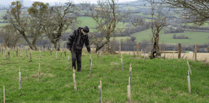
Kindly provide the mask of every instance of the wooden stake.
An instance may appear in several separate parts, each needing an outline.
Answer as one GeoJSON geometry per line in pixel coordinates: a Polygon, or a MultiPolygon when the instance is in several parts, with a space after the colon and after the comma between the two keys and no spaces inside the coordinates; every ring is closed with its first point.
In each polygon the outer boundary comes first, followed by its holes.
{"type": "Polygon", "coordinates": [[[190,74],[192,75],[192,73],[189,63],[187,58],[187,63],[190,74]]]}
{"type": "Polygon", "coordinates": [[[191,87],[190,80],[189,71],[188,69],[188,74],[187,78],[188,82],[188,90],[190,94],[191,92],[191,87]]]}
{"type": "Polygon", "coordinates": [[[145,54],[146,50],[145,49],[144,56],[144,63],[145,61],[145,54]]]}
{"type": "Polygon", "coordinates": [[[61,49],[61,59],[62,57],[62,47],[61,49]]]}
{"type": "Polygon", "coordinates": [[[159,44],[159,51],[161,51],[161,44],[159,44]]]}
{"type": "Polygon", "coordinates": [[[5,86],[3,86],[3,93],[4,103],[5,103],[5,86]]]}
{"type": "Polygon", "coordinates": [[[8,57],[10,61],[10,51],[8,51],[8,57]]]}
{"type": "Polygon", "coordinates": [[[70,67],[70,59],[68,55],[68,59],[69,65],[70,67]]]}
{"type": "Polygon", "coordinates": [[[56,53],[55,61],[57,61],[57,50],[56,53]]]}
{"type": "Polygon", "coordinates": [[[128,98],[128,102],[131,103],[131,93],[130,88],[131,90],[130,85],[127,86],[128,98]]]}
{"type": "Polygon", "coordinates": [[[100,85],[98,86],[99,90],[99,103],[102,103],[102,83],[100,79],[100,85]]]}
{"type": "Polygon", "coordinates": [[[40,69],[41,69],[40,66],[40,62],[39,64],[38,75],[38,81],[39,81],[40,69]]]}
{"type": "Polygon", "coordinates": [[[92,59],[90,57],[90,77],[92,73],[92,59]]]}
{"type": "Polygon", "coordinates": [[[32,61],[32,56],[30,51],[30,61],[32,61]]]}
{"type": "Polygon", "coordinates": [[[141,56],[142,54],[142,48],[140,54],[141,56]]]}
{"type": "Polygon", "coordinates": [[[174,51],[173,53],[173,61],[174,59],[174,51]]]}
{"type": "Polygon", "coordinates": [[[104,52],[106,52],[106,43],[104,46],[104,52]]]}
{"type": "Polygon", "coordinates": [[[121,40],[119,43],[119,52],[121,55],[121,40]]]}
{"type": "Polygon", "coordinates": [[[121,62],[122,70],[125,70],[123,68],[123,64],[122,55],[121,53],[121,62]]]}
{"type": "Polygon", "coordinates": [[[139,45],[137,41],[137,58],[139,55],[139,45]]]}
{"type": "Polygon", "coordinates": [[[101,50],[100,52],[100,63],[101,61],[101,50]]]}
{"type": "Polygon", "coordinates": [[[195,44],[195,62],[197,59],[197,44],[195,44]]]}
{"type": "Polygon", "coordinates": [[[21,88],[21,77],[20,66],[19,69],[19,91],[21,88]]]}
{"type": "Polygon", "coordinates": [[[130,62],[129,74],[129,84],[131,87],[131,79],[132,69],[131,64],[130,62]]]}
{"type": "Polygon", "coordinates": [[[66,50],[66,43],[65,45],[65,52],[66,50]]]}
{"type": "Polygon", "coordinates": [[[179,43],[178,46],[178,57],[180,60],[181,56],[181,43],[179,43]]]}
{"type": "Polygon", "coordinates": [[[165,58],[165,52],[164,54],[164,60],[165,58]]]}
{"type": "MultiPolygon", "coordinates": [[[[94,44],[92,44],[92,51],[95,51],[94,50],[94,44]]],[[[93,53],[94,52],[92,52],[92,53],[93,53]]]]}
{"type": "Polygon", "coordinates": [[[41,59],[41,50],[39,48],[39,56],[41,59]]]}
{"type": "Polygon", "coordinates": [[[26,50],[26,55],[28,58],[28,50],[26,50]]]}
{"type": "Polygon", "coordinates": [[[20,55],[22,58],[22,52],[21,50],[20,55]]]}
{"type": "Polygon", "coordinates": [[[77,91],[76,82],[75,75],[75,71],[73,74],[74,87],[75,93],[77,91]]]}

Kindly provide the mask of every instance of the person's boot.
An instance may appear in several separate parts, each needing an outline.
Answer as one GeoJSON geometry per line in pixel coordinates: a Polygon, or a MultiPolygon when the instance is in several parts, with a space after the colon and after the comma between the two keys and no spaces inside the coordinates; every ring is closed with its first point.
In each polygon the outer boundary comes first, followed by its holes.
{"type": "Polygon", "coordinates": [[[77,70],[77,72],[81,72],[81,70],[77,70]]]}

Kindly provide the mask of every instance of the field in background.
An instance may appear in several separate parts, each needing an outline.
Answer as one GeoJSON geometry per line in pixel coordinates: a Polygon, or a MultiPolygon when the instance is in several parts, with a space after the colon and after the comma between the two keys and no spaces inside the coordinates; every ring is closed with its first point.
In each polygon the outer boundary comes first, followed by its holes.
{"type": "MultiPolygon", "coordinates": [[[[160,43],[173,44],[181,43],[182,44],[193,44],[191,45],[198,43],[196,44],[201,44],[208,43],[209,41],[208,37],[208,33],[200,32],[187,32],[187,31],[183,33],[176,33],[164,34],[164,30],[163,29],[160,33],[160,40],[159,38],[160,43]],[[187,37],[191,39],[172,39],[173,35],[174,34],[178,35],[177,36],[182,35],[189,36],[187,37]]],[[[141,42],[143,41],[141,40],[150,40],[151,34],[151,32],[152,34],[151,29],[146,29],[148,30],[144,30],[144,31],[132,34],[132,36],[136,37],[136,41],[141,42]]]]}
{"type": "MultiPolygon", "coordinates": [[[[209,77],[208,72],[209,65],[205,65],[199,62],[189,61],[189,62],[195,69],[192,68],[191,83],[191,94],[188,93],[187,74],[188,76],[188,67],[185,60],[181,59],[174,59],[176,60],[168,59],[165,60],[161,59],[146,59],[144,63],[142,57],[134,58],[129,55],[123,55],[123,60],[124,70],[121,70],[120,55],[110,55],[102,54],[101,62],[99,62],[99,58],[97,58],[96,54],[92,54],[93,67],[92,72],[92,77],[89,77],[89,59],[90,55],[83,51],[82,62],[82,71],[79,73],[76,72],[77,93],[74,92],[72,70],[71,65],[69,68],[67,57],[61,56],[60,52],[57,53],[58,59],[59,60],[55,61],[55,53],[54,50],[51,56],[49,51],[45,52],[41,52],[41,64],[40,81],[38,81],[38,76],[39,52],[32,51],[32,61],[28,61],[30,57],[25,57],[25,51],[23,51],[23,57],[16,57],[15,51],[12,51],[11,56],[11,61],[7,61],[5,56],[0,55],[0,71],[1,79],[0,84],[5,86],[6,102],[14,103],[17,102],[28,102],[33,103],[41,101],[42,102],[82,102],[98,103],[99,98],[98,89],[99,81],[102,80],[102,98],[103,102],[113,103],[111,102],[127,103],[127,90],[130,62],[132,66],[131,89],[131,100],[133,103],[148,102],[173,102],[177,103],[182,102],[209,102],[208,98],[209,96],[209,77]],[[18,78],[19,66],[21,71],[22,89],[19,91],[18,78]]],[[[1,94],[0,98],[0,102],[3,102],[3,97],[1,94]]],[[[71,57],[69,51],[66,55],[71,57]]],[[[2,91],[1,87],[0,91],[2,91]]]]}
{"type": "MultiPolygon", "coordinates": [[[[209,24],[207,23],[202,24],[204,25],[198,26],[199,27],[209,27],[209,24]]],[[[195,26],[193,23],[188,23],[186,24],[182,24],[182,25],[195,26]]]]}
{"type": "MultiPolygon", "coordinates": [[[[209,62],[209,53],[197,53],[197,59],[198,61],[202,61],[209,62]]],[[[174,56],[173,53],[167,53],[163,53],[162,52],[161,57],[164,57],[164,54],[165,54],[165,58],[169,59],[173,59],[173,55],[176,60],[178,57],[178,53],[174,53],[174,56]]],[[[195,60],[193,59],[196,57],[193,57],[193,53],[187,53],[185,54],[186,53],[181,53],[181,57],[184,55],[183,59],[195,60]]],[[[120,53],[125,54],[129,54],[129,51],[123,51],[120,53]]],[[[144,52],[141,52],[140,50],[139,55],[144,56],[144,52]]],[[[145,53],[145,57],[148,57],[150,54],[149,53],[145,53]]],[[[130,53],[130,55],[134,55],[134,53],[132,50],[130,53]]],[[[118,53],[119,53],[119,51],[115,51],[118,53]]],[[[135,52],[136,55],[138,53],[136,52],[135,52]]]]}

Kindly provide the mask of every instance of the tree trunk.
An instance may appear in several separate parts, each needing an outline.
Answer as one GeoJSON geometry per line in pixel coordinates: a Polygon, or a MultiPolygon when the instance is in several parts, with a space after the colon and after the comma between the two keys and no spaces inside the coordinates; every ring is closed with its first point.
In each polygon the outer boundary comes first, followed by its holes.
{"type": "Polygon", "coordinates": [[[28,44],[30,48],[30,49],[34,50],[33,46],[31,44],[26,36],[24,32],[23,33],[22,35],[28,44]]]}
{"type": "Polygon", "coordinates": [[[57,46],[58,42],[55,42],[53,43],[56,51],[59,51],[60,50],[58,44],[57,46]]]}
{"type": "Polygon", "coordinates": [[[36,41],[38,40],[33,40],[32,45],[35,49],[35,50],[39,50],[38,49],[36,45],[36,41]]]}
{"type": "Polygon", "coordinates": [[[155,58],[153,56],[154,48],[156,52],[156,58],[158,56],[162,56],[160,54],[159,45],[159,41],[158,37],[159,39],[159,34],[158,33],[154,35],[156,36],[152,38],[154,38],[154,39],[153,43],[154,41],[153,45],[151,52],[150,59],[151,59],[155,58]],[[155,46],[154,44],[155,42],[156,44],[155,46]]]}

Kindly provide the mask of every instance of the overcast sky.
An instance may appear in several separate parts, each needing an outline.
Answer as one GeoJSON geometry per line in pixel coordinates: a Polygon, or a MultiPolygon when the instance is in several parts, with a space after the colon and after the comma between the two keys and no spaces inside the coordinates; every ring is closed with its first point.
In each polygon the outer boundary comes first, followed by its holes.
{"type": "MultiPolygon", "coordinates": [[[[46,2],[44,3],[49,2],[47,3],[54,2],[66,2],[70,0],[32,0],[30,1],[37,1],[46,2]]],[[[93,3],[97,3],[97,0],[71,0],[72,1],[75,3],[89,2],[93,3]]],[[[138,1],[136,0],[118,0],[118,3],[130,1],[138,1]]]]}
{"type": "MultiPolygon", "coordinates": [[[[50,5],[54,5],[56,3],[62,3],[70,1],[68,0],[23,0],[23,5],[26,6],[31,6],[34,1],[44,2],[45,3],[49,3],[50,5]]],[[[16,1],[18,0],[0,0],[0,5],[8,6],[11,5],[11,2],[16,1]]],[[[93,3],[97,3],[97,0],[70,0],[74,2],[72,3],[77,3],[75,4],[80,3],[88,2],[93,3]]],[[[125,2],[136,1],[138,0],[118,0],[118,3],[125,2]]]]}

